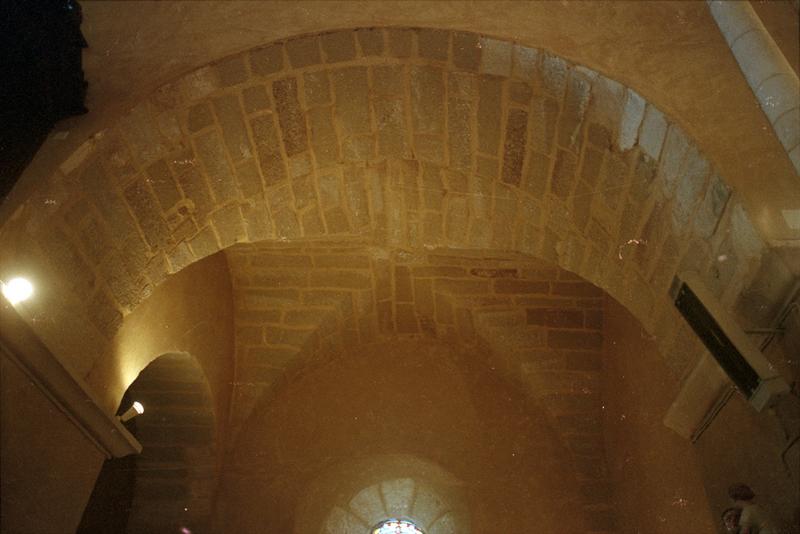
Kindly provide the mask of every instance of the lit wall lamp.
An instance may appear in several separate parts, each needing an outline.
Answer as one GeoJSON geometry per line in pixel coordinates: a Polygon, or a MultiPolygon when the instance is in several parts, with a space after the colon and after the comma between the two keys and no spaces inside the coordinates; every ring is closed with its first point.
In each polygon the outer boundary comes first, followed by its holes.
{"type": "Polygon", "coordinates": [[[135,417],[143,413],[144,411],[143,405],[136,400],[129,409],[122,414],[119,418],[121,422],[126,422],[135,417]]]}
{"type": "Polygon", "coordinates": [[[33,293],[33,286],[26,278],[16,277],[7,282],[0,282],[2,288],[2,292],[6,299],[13,305],[28,299],[33,293]]]}

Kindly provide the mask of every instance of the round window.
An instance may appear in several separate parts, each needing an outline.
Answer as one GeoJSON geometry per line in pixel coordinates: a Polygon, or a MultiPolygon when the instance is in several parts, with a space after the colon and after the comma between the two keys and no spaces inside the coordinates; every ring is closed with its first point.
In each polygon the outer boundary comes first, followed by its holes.
{"type": "Polygon", "coordinates": [[[389,519],[380,523],[372,529],[371,534],[424,534],[422,530],[411,521],[396,519],[389,519]]]}

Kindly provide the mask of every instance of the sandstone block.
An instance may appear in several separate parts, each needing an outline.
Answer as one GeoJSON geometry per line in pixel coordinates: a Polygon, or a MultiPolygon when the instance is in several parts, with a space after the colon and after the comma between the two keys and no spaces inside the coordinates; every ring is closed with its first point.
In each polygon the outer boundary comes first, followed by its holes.
{"type": "Polygon", "coordinates": [[[195,151],[209,180],[209,184],[215,200],[219,205],[238,197],[236,182],[226,156],[220,136],[216,130],[211,130],[196,137],[194,141],[195,151]]]}
{"type": "Polygon", "coordinates": [[[223,135],[228,152],[234,163],[253,157],[253,152],[244,121],[244,117],[237,97],[232,95],[226,95],[214,99],[214,107],[223,135]]]}
{"type": "Polygon", "coordinates": [[[132,183],[125,189],[124,194],[126,200],[139,224],[144,236],[151,248],[158,248],[164,245],[168,239],[169,230],[166,223],[156,208],[157,203],[150,192],[144,180],[140,179],[132,183]]]}
{"type": "Polygon", "coordinates": [[[403,58],[411,56],[413,51],[413,41],[412,43],[413,34],[412,30],[403,28],[388,28],[386,31],[388,39],[388,47],[389,55],[395,57],[403,58]]]}
{"type": "Polygon", "coordinates": [[[267,76],[281,71],[284,67],[283,48],[283,44],[279,43],[256,49],[249,52],[249,57],[251,69],[254,75],[263,76],[267,76]]]}
{"type": "Polygon", "coordinates": [[[356,34],[359,45],[364,56],[371,56],[382,55],[384,50],[384,39],[382,29],[378,28],[356,29],[356,34]]]}
{"type": "Polygon", "coordinates": [[[336,104],[335,109],[337,119],[342,128],[343,133],[349,135],[369,133],[371,127],[368,91],[367,69],[363,67],[349,67],[333,71],[332,77],[336,104]]]}
{"type": "Polygon", "coordinates": [[[581,140],[581,128],[590,97],[591,91],[591,84],[581,76],[573,72],[568,76],[566,95],[564,102],[564,107],[558,123],[559,141],[560,145],[576,153],[579,148],[581,140]]]}
{"type": "Polygon", "coordinates": [[[524,158],[526,150],[528,115],[524,110],[518,109],[510,109],[508,115],[505,140],[502,177],[503,182],[517,186],[521,183],[524,158]]]}
{"type": "Polygon", "coordinates": [[[710,169],[708,162],[693,146],[688,154],[682,175],[677,185],[673,207],[673,218],[676,229],[685,228],[701,194],[706,184],[710,169]]]}
{"type": "Polygon", "coordinates": [[[417,37],[419,53],[420,57],[442,61],[447,61],[449,49],[449,38],[450,32],[441,30],[427,29],[417,29],[417,37]]]}
{"type": "Polygon", "coordinates": [[[498,279],[493,282],[494,291],[499,294],[547,294],[550,290],[549,282],[511,279],[498,279]]]}
{"type": "Polygon", "coordinates": [[[434,285],[436,291],[459,295],[470,294],[483,294],[488,292],[489,286],[488,281],[482,280],[447,279],[441,278],[435,280],[434,285]]]}
{"type": "Polygon", "coordinates": [[[557,327],[562,328],[583,328],[583,312],[580,310],[572,310],[544,308],[530,308],[526,310],[526,322],[533,325],[557,327]]]}
{"type": "Polygon", "coordinates": [[[245,88],[242,91],[242,95],[245,113],[250,114],[269,109],[271,109],[271,102],[265,86],[260,84],[245,88]]]}
{"type": "Polygon", "coordinates": [[[321,44],[327,63],[334,63],[354,59],[356,54],[355,47],[354,34],[352,30],[341,31],[323,34],[320,37],[321,44]]]}
{"type": "Polygon", "coordinates": [[[317,36],[304,36],[287,41],[285,45],[288,56],[292,67],[299,68],[321,63],[321,58],[318,40],[317,36]]]}
{"type": "Polygon", "coordinates": [[[290,157],[307,149],[308,145],[305,120],[298,99],[297,79],[293,78],[287,78],[273,82],[272,89],[276,104],[276,109],[282,134],[284,146],[286,153],[290,157]]]}
{"type": "Polygon", "coordinates": [[[480,39],[481,57],[481,72],[487,74],[505,77],[509,77],[511,73],[513,44],[509,42],[487,38],[480,39]]]}
{"type": "Polygon", "coordinates": [[[332,112],[332,108],[316,108],[309,110],[308,114],[311,144],[318,166],[326,166],[337,162],[339,158],[339,143],[334,125],[332,112]]]}
{"type": "Polygon", "coordinates": [[[551,154],[555,139],[557,122],[559,113],[559,106],[557,101],[550,98],[536,96],[532,99],[530,110],[532,127],[531,138],[531,144],[534,150],[540,153],[547,155],[551,154]]]}
{"type": "Polygon", "coordinates": [[[240,84],[246,81],[249,75],[248,74],[244,56],[242,55],[236,55],[222,60],[214,65],[214,68],[221,87],[228,87],[240,84]]]}
{"type": "Polygon", "coordinates": [[[189,133],[194,133],[214,124],[214,118],[210,106],[205,102],[190,107],[187,113],[186,120],[186,127],[189,133]]]}
{"type": "Polygon", "coordinates": [[[444,121],[444,82],[443,69],[436,67],[423,66],[411,68],[411,74],[412,114],[415,133],[439,133],[443,131],[444,121]]]}
{"type": "Polygon", "coordinates": [[[566,61],[559,57],[544,53],[541,57],[537,79],[537,86],[550,95],[560,99],[564,93],[569,66],[566,61]]]}
{"type": "Polygon", "coordinates": [[[348,271],[342,270],[338,271],[320,270],[315,270],[310,273],[309,282],[312,286],[337,288],[338,289],[368,289],[372,287],[372,280],[369,274],[357,271],[348,271]]]}
{"type": "Polygon", "coordinates": [[[243,223],[239,207],[235,204],[231,204],[213,213],[210,218],[216,230],[222,248],[225,248],[235,243],[244,239],[245,235],[243,223]]]}
{"type": "Polygon", "coordinates": [[[626,92],[625,102],[617,139],[617,144],[621,150],[625,151],[631,148],[637,143],[639,128],[643,120],[645,108],[645,103],[644,99],[631,89],[627,89],[626,92]]]}
{"type": "Polygon", "coordinates": [[[335,207],[325,211],[324,216],[329,234],[334,234],[347,233],[351,231],[350,224],[345,213],[341,207],[335,207]]]}
{"type": "Polygon", "coordinates": [[[580,175],[582,180],[593,186],[598,183],[603,163],[603,153],[587,146],[584,152],[580,175]]]}
{"type": "Polygon", "coordinates": [[[539,57],[539,50],[519,45],[514,45],[514,51],[512,69],[513,76],[522,80],[529,82],[533,80],[537,69],[539,57]]]}
{"type": "Polygon", "coordinates": [[[644,116],[639,137],[639,144],[644,152],[654,159],[658,161],[665,138],[668,125],[662,113],[652,105],[648,104],[644,116]]]}
{"type": "Polygon", "coordinates": [[[577,332],[573,330],[559,330],[553,329],[547,331],[547,346],[558,349],[602,350],[603,342],[602,334],[594,332],[577,332]]]}
{"type": "Polygon", "coordinates": [[[300,215],[302,228],[304,236],[319,236],[325,234],[325,229],[321,214],[317,206],[315,205],[309,207],[300,215]]]}
{"type": "Polygon", "coordinates": [[[502,113],[501,109],[502,99],[502,81],[498,78],[482,76],[478,81],[479,92],[479,101],[477,113],[478,125],[478,150],[491,155],[497,155],[502,134],[501,133],[502,113]]]}
{"type": "Polygon", "coordinates": [[[603,291],[599,288],[587,282],[568,282],[553,282],[552,287],[552,294],[554,295],[576,297],[602,297],[603,291]]]}
{"type": "Polygon", "coordinates": [[[453,63],[458,70],[477,71],[479,66],[481,50],[478,35],[472,33],[458,32],[452,33],[453,45],[453,63]]]}
{"type": "Polygon", "coordinates": [[[684,133],[677,125],[671,124],[667,132],[662,154],[660,161],[659,178],[663,182],[665,195],[670,199],[674,193],[683,164],[689,149],[689,142],[684,133]]]}
{"type": "Polygon", "coordinates": [[[181,195],[173,176],[169,168],[164,160],[160,160],[147,167],[147,173],[148,181],[163,211],[167,211],[172,207],[181,199],[181,195]]]}
{"type": "Polygon", "coordinates": [[[577,168],[577,159],[572,153],[565,150],[559,149],[557,153],[551,184],[551,191],[558,197],[565,200],[571,193],[575,183],[575,176],[577,168]]]}
{"type": "Polygon", "coordinates": [[[220,246],[218,242],[215,234],[211,226],[206,226],[192,238],[188,242],[194,256],[200,259],[210,255],[220,250],[220,246]]]}
{"type": "Polygon", "coordinates": [[[381,100],[373,103],[377,130],[378,132],[378,155],[386,157],[404,158],[408,156],[409,152],[406,140],[405,121],[405,117],[403,105],[403,101],[399,99],[393,100],[381,100]]]}

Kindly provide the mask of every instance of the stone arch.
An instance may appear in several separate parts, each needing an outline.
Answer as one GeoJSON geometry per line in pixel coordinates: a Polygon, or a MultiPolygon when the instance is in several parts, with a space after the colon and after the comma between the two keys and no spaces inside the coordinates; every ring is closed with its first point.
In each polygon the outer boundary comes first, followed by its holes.
{"type": "Polygon", "coordinates": [[[379,455],[340,464],[330,469],[315,480],[298,506],[294,531],[298,534],[355,532],[360,533],[386,519],[397,518],[409,519],[426,532],[445,534],[459,532],[470,533],[469,510],[462,481],[433,462],[409,455],[379,455]]]}
{"type": "MultiPolygon", "coordinates": [[[[750,281],[763,245],[737,198],[678,125],[631,89],[599,73],[522,44],[472,33],[421,28],[361,28],[290,38],[219,60],[162,87],[113,126],[93,137],[71,156],[4,228],[3,242],[20,242],[19,255],[43,269],[52,269],[69,294],[89,292],[88,301],[71,320],[100,344],[113,338],[123,318],[170,274],[237,241],[300,240],[322,237],[367,238],[404,248],[451,247],[516,251],[548,259],[601,287],[631,310],[670,355],[678,322],[664,295],[675,270],[698,269],[727,303],[750,281]]],[[[50,313],[66,314],[66,306],[55,306],[50,313]]],[[[675,372],[682,373],[687,362],[677,362],[675,372]]],[[[695,342],[689,352],[696,356],[701,347],[695,342]]]]}
{"type": "Polygon", "coordinates": [[[96,488],[89,501],[79,533],[114,527],[125,533],[151,532],[168,527],[176,531],[184,527],[193,530],[210,524],[218,476],[216,428],[212,397],[207,380],[197,360],[188,353],[170,353],[157,356],[141,372],[126,391],[118,413],[126,411],[134,400],[144,405],[144,413],[125,424],[143,446],[139,455],[107,460],[99,477],[96,488]],[[124,479],[130,481],[123,486],[124,495],[114,488],[124,479]]]}
{"type": "MultiPolygon", "coordinates": [[[[219,520],[240,529],[269,520],[285,531],[293,520],[305,525],[298,499],[315,491],[308,478],[327,473],[338,465],[361,461],[375,454],[403,454],[425,458],[463,480],[455,489],[465,493],[475,531],[512,528],[514,520],[497,515],[499,510],[513,509],[522,516],[556,528],[555,518],[570,509],[569,519],[557,525],[565,532],[591,531],[592,518],[583,511],[580,482],[575,476],[569,454],[559,442],[557,431],[541,408],[525,401],[523,395],[499,376],[475,369],[475,354],[461,356],[474,362],[471,370],[449,357],[457,350],[450,344],[405,336],[355,346],[334,365],[321,366],[303,374],[282,388],[271,403],[260,404],[242,432],[222,487],[219,520]],[[397,393],[387,386],[392,379],[406,385],[413,376],[420,395],[397,393]],[[226,513],[228,503],[237,503],[235,510],[248,509],[248,513],[226,513]],[[314,406],[315,402],[327,407],[324,416],[314,406]],[[527,443],[526,451],[515,449],[515,443],[527,443]],[[358,453],[348,442],[358,440],[358,453]],[[437,443],[428,450],[425,443],[437,443]]],[[[361,480],[375,474],[370,470],[359,469],[328,484],[334,503],[347,513],[352,497],[381,480],[361,480]]],[[[593,502],[593,513],[604,516],[608,513],[601,503],[593,502]]],[[[308,521],[319,526],[326,515],[311,513],[308,521]]],[[[398,469],[388,479],[408,477],[409,473],[398,469]]],[[[372,517],[355,520],[367,524],[372,517]]],[[[338,518],[345,521],[349,515],[345,513],[338,518]]]]}
{"type": "MultiPolygon", "coordinates": [[[[553,429],[552,437],[568,459],[569,468],[561,474],[588,488],[603,485],[605,476],[604,446],[600,424],[602,419],[601,396],[604,292],[579,277],[548,262],[508,252],[441,249],[419,252],[321,241],[301,244],[260,243],[234,246],[226,252],[235,283],[237,336],[237,382],[246,385],[235,394],[233,431],[263,432],[263,415],[286,388],[322,368],[340,365],[366,344],[389,340],[420,339],[427,342],[444,342],[459,349],[458,368],[472,372],[470,376],[495,375],[522,393],[521,402],[543,426],[553,429]]],[[[613,515],[607,497],[595,495],[574,503],[573,515],[582,506],[588,522],[613,515]]],[[[244,435],[238,436],[231,449],[239,450],[244,435]]]]}

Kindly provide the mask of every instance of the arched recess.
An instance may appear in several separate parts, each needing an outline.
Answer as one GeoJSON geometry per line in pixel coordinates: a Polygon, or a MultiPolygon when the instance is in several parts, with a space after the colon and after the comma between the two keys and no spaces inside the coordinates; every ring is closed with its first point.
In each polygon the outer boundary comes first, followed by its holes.
{"type": "Polygon", "coordinates": [[[185,352],[160,355],[143,370],[125,393],[117,414],[125,412],[135,400],[143,405],[144,412],[126,424],[142,445],[141,455],[106,460],[85,510],[79,532],[91,533],[109,529],[130,534],[159,532],[168,530],[178,532],[183,528],[198,532],[210,525],[219,471],[215,433],[216,428],[211,393],[204,374],[195,358],[185,352]]]}
{"type": "Polygon", "coordinates": [[[112,343],[124,318],[171,274],[238,241],[366,238],[401,248],[454,247],[518,252],[545,258],[601,287],[634,313],[659,344],[677,375],[683,374],[703,352],[700,343],[682,326],[666,297],[666,288],[677,269],[696,269],[728,304],[753,277],[764,245],[739,201],[679,126],[636,93],[600,73],[523,44],[471,33],[419,28],[362,28],[295,37],[228,57],[162,87],[115,125],[90,139],[58,169],[2,229],[1,242],[16,252],[4,257],[3,264],[26,264],[55,290],[30,308],[31,317],[45,312],[50,319],[37,324],[38,333],[80,374],[87,374],[99,360],[116,351],[112,343]],[[86,340],[99,350],[84,351],[86,340]]]}
{"type": "MultiPolygon", "coordinates": [[[[220,491],[217,524],[236,531],[246,531],[262,524],[279,531],[310,532],[325,528],[329,512],[343,525],[352,517],[365,531],[373,519],[379,520],[380,510],[365,505],[382,501],[369,493],[383,480],[419,479],[423,490],[436,478],[434,468],[418,469],[428,464],[452,473],[455,486],[439,485],[433,495],[421,495],[419,510],[407,510],[407,516],[432,527],[452,506],[459,511],[451,519],[472,524],[473,531],[507,531],[520,521],[535,521],[544,528],[570,532],[593,531],[591,518],[582,514],[581,488],[570,458],[545,412],[525,399],[524,393],[481,365],[481,355],[431,340],[402,337],[353,346],[333,363],[312,368],[282,388],[269,403],[261,404],[243,429],[220,491]],[[434,494],[443,491],[464,499],[446,506],[438,504],[434,494]],[[376,461],[367,469],[355,469],[374,458],[398,455],[405,456],[392,462],[376,461]],[[318,477],[330,476],[320,490],[318,477]],[[365,516],[358,515],[366,508],[372,510],[365,516]]],[[[607,510],[595,510],[605,516],[607,510]]]]}
{"type": "MultiPolygon", "coordinates": [[[[450,374],[463,376],[467,388],[479,397],[493,386],[483,381],[502,383],[513,391],[507,404],[485,415],[487,421],[504,420],[511,413],[534,421],[538,437],[508,436],[492,453],[496,461],[530,454],[544,440],[555,447],[534,455],[560,465],[549,490],[537,486],[535,475],[517,490],[542,506],[542,515],[563,513],[559,500],[572,492],[568,515],[594,531],[614,531],[618,514],[609,462],[629,466],[617,441],[605,446],[606,422],[619,431],[635,419],[631,411],[645,413],[658,424],[642,429],[643,439],[658,442],[665,456],[681,458],[685,468],[680,475],[669,472],[675,488],[685,488],[685,495],[703,495],[690,445],[675,436],[665,439],[661,418],[679,386],[655,348],[648,346],[647,372],[608,374],[610,349],[605,344],[604,315],[609,297],[581,278],[546,261],[501,251],[440,249],[415,252],[354,243],[318,241],[292,244],[261,243],[236,245],[226,251],[234,282],[237,335],[237,384],[247,385],[235,395],[231,463],[221,494],[234,518],[239,503],[271,493],[273,483],[288,497],[299,479],[326,468],[297,457],[315,443],[329,443],[314,418],[323,417],[330,432],[340,431],[334,420],[361,439],[365,414],[375,399],[365,394],[349,417],[329,409],[338,402],[330,387],[347,397],[351,390],[397,380],[398,395],[420,396],[447,388],[415,383],[368,347],[377,343],[433,345],[444,343],[457,352],[450,374]],[[615,396],[616,383],[637,389],[654,380],[663,394],[616,403],[610,411],[603,386],[615,396]],[[374,372],[353,383],[346,369],[354,367],[353,359],[370,361],[374,372]],[[287,405],[306,407],[277,425],[269,416],[287,405]],[[306,388],[306,402],[285,400],[306,388]],[[342,373],[324,382],[308,378],[334,372],[342,373]],[[301,473],[291,471],[291,466],[305,466],[301,473]]],[[[661,513],[667,526],[704,516],[706,502],[700,497],[683,506],[661,513]]],[[[666,497],[646,489],[631,492],[629,483],[616,497],[628,508],[642,494],[659,503],[666,497]]],[[[622,329],[638,339],[641,325],[633,318],[622,329]]],[[[408,360],[424,349],[417,347],[397,353],[396,360],[408,360]]],[[[428,407],[404,410],[411,422],[428,407]]],[[[464,480],[474,480],[459,467],[445,466],[464,480]]],[[[401,452],[429,455],[439,442],[432,439],[432,448],[401,452]]],[[[631,445],[631,456],[646,464],[650,461],[631,445]]],[[[325,448],[331,462],[341,458],[334,448],[325,448]]],[[[617,479],[631,476],[627,470],[613,474],[617,479]]],[[[285,502],[270,509],[293,510],[285,502]]],[[[360,441],[346,452],[357,451],[367,440],[360,441]]],[[[492,406],[492,402],[475,401],[478,406],[492,406]]],[[[651,465],[648,472],[661,472],[651,465]]]]}
{"type": "Polygon", "coordinates": [[[470,533],[469,507],[466,498],[465,483],[432,462],[410,455],[377,455],[337,464],[310,483],[295,513],[296,520],[293,531],[298,534],[338,533],[353,532],[359,534],[387,519],[408,519],[428,534],[470,533]]]}

